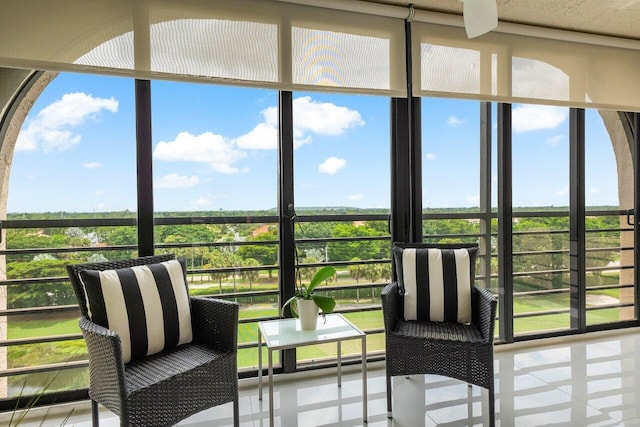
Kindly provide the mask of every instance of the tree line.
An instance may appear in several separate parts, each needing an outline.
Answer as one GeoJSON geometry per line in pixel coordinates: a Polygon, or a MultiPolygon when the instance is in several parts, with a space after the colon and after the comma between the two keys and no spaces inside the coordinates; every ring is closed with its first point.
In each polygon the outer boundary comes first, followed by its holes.
{"type": "MultiPolygon", "coordinates": [[[[157,244],[167,246],[157,252],[171,252],[186,259],[189,269],[197,272],[189,277],[195,280],[216,283],[222,293],[223,284],[232,281],[234,291],[238,291],[238,280],[253,290],[256,283],[275,283],[273,274],[277,269],[278,247],[278,230],[275,224],[194,224],[157,226],[154,231],[157,244]],[[260,277],[261,270],[265,277],[260,277]]],[[[70,251],[56,252],[55,248],[70,248],[112,246],[135,246],[137,242],[137,227],[118,226],[114,227],[79,227],[39,229],[6,229],[6,249],[52,249],[51,251],[34,255],[30,253],[14,253],[7,255],[7,279],[47,278],[66,276],[65,265],[72,263],[98,261],[136,256],[135,250],[118,249],[93,252],[70,251]]],[[[296,223],[294,238],[305,241],[297,244],[298,262],[302,278],[311,275],[315,264],[330,262],[349,262],[348,277],[357,283],[364,279],[372,282],[391,279],[391,263],[368,263],[362,261],[391,259],[387,221],[369,221],[365,222],[318,222],[296,223]]],[[[513,224],[514,238],[514,272],[568,270],[568,217],[532,217],[521,218],[513,224]]],[[[73,292],[66,282],[52,280],[44,283],[12,285],[8,287],[8,303],[11,308],[71,304],[75,302],[73,292]]],[[[479,222],[465,219],[429,219],[422,222],[426,241],[431,236],[440,236],[434,240],[450,242],[475,240],[480,231],[479,222]]],[[[620,231],[590,231],[587,236],[588,246],[606,248],[599,252],[588,253],[587,266],[602,266],[619,259],[620,231]]],[[[517,279],[516,286],[522,290],[558,288],[567,285],[568,273],[551,273],[517,279]]],[[[615,230],[620,228],[619,217],[613,216],[587,217],[587,230],[615,230]]],[[[492,272],[497,273],[497,257],[492,256],[492,272]]],[[[492,238],[491,251],[496,254],[496,241],[492,238]]],[[[498,223],[494,220],[491,226],[496,231],[498,223]]]]}

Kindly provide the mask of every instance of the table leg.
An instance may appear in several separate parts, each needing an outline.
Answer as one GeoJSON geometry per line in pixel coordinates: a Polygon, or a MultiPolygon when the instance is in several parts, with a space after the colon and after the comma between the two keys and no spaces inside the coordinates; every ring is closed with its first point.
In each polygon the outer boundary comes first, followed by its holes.
{"type": "Polygon", "coordinates": [[[341,387],[341,341],[337,341],[337,363],[338,383],[338,387],[341,387]]]}
{"type": "Polygon", "coordinates": [[[258,370],[259,392],[259,400],[262,400],[262,353],[261,349],[262,343],[262,338],[260,328],[258,328],[258,370]]]}
{"type": "Polygon", "coordinates": [[[274,427],[274,404],[273,381],[273,361],[272,350],[268,348],[268,359],[269,367],[268,365],[269,395],[269,409],[270,427],[274,427]]]}
{"type": "Polygon", "coordinates": [[[362,335],[362,369],[363,399],[363,422],[367,422],[367,391],[367,373],[366,342],[366,335],[362,335]]]}

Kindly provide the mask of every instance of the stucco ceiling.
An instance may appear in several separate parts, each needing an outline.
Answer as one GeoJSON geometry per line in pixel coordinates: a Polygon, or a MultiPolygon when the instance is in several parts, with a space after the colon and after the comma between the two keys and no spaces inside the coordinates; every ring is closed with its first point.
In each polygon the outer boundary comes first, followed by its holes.
{"type": "MultiPolygon", "coordinates": [[[[640,0],[497,0],[499,21],[526,24],[559,29],[563,29],[610,36],[614,36],[640,40],[640,0]]],[[[458,0],[412,0],[408,1],[388,0],[368,0],[377,3],[407,6],[410,2],[414,4],[416,9],[458,14],[462,14],[462,3],[458,0]]]]}

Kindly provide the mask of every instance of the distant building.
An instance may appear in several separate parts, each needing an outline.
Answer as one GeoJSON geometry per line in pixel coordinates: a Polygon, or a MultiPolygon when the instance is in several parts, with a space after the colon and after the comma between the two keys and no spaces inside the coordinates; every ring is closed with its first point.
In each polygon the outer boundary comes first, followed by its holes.
{"type": "Polygon", "coordinates": [[[263,225],[255,230],[251,233],[251,237],[256,237],[263,234],[269,233],[269,226],[267,225],[263,225]]]}

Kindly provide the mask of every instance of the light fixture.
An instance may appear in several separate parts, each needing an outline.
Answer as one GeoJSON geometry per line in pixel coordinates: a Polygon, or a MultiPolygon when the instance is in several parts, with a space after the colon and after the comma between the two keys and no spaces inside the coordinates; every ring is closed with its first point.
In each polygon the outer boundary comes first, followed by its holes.
{"type": "Polygon", "coordinates": [[[465,29],[469,38],[473,38],[486,33],[496,28],[498,24],[497,5],[496,0],[461,0],[463,3],[463,14],[465,29]]]}

